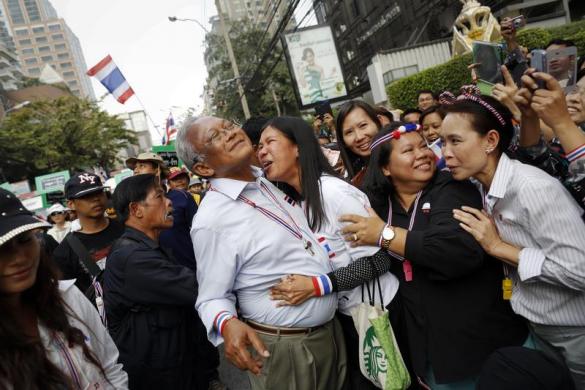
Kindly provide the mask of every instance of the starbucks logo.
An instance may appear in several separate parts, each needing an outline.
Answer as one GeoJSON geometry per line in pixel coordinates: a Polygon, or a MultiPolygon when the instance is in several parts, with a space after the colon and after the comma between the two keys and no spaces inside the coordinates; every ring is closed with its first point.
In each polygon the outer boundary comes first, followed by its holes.
{"type": "Polygon", "coordinates": [[[365,335],[363,345],[363,349],[364,363],[369,377],[377,379],[379,374],[383,374],[387,372],[387,361],[386,356],[378,340],[375,336],[374,329],[373,327],[369,327],[365,335]]]}

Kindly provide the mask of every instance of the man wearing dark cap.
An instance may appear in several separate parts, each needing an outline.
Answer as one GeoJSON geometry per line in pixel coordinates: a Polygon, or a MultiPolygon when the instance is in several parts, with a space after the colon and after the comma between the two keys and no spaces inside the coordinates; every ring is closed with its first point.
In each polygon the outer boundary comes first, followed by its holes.
{"type": "Polygon", "coordinates": [[[76,212],[81,226],[80,230],[69,234],[55,250],[53,256],[61,271],[63,279],[76,279],[75,283],[82,292],[86,292],[90,286],[95,273],[96,267],[88,267],[85,262],[91,261],[102,271],[105,267],[106,259],[111,249],[112,244],[123,234],[124,228],[119,222],[107,218],[105,214],[107,199],[104,187],[99,177],[92,173],[83,172],[75,175],[66,182],[64,190],[68,208],[76,212]]]}

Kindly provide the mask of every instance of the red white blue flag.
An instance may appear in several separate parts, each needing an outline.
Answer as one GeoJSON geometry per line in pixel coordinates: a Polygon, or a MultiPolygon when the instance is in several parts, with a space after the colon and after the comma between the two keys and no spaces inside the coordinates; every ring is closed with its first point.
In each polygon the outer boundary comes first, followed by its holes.
{"type": "Polygon", "coordinates": [[[86,75],[96,77],[113,96],[119,102],[123,104],[134,94],[134,92],[115,63],[113,62],[112,57],[108,55],[88,71],[86,75]]]}
{"type": "Polygon", "coordinates": [[[169,115],[167,118],[166,123],[166,129],[162,144],[165,145],[169,144],[172,140],[176,139],[177,131],[174,120],[171,112],[169,115]]]}

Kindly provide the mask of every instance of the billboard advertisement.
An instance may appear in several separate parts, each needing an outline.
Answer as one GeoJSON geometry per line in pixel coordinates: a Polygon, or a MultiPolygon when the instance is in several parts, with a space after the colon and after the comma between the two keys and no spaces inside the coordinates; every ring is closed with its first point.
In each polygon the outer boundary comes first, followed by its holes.
{"type": "Polygon", "coordinates": [[[327,100],[331,102],[342,99],[348,95],[333,35],[330,27],[326,25],[300,29],[294,32],[283,34],[283,41],[285,48],[290,72],[292,76],[296,94],[302,109],[312,107],[321,101],[327,100]]]}

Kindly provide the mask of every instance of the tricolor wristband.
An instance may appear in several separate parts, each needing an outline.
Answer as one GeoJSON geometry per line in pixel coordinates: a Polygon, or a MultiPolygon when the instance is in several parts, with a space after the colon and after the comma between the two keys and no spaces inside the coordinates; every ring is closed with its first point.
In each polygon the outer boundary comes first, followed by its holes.
{"type": "Polygon", "coordinates": [[[569,162],[572,162],[581,158],[585,157],[585,144],[581,145],[581,146],[566,154],[565,157],[569,162]]]}
{"type": "Polygon", "coordinates": [[[312,277],[312,281],[316,296],[322,296],[332,294],[333,290],[332,282],[327,275],[320,275],[318,276],[312,277]]]}
{"type": "Polygon", "coordinates": [[[216,316],[214,321],[214,325],[217,331],[220,336],[223,336],[223,332],[224,328],[228,321],[232,319],[237,317],[231,313],[227,311],[220,311],[216,316]]]}

